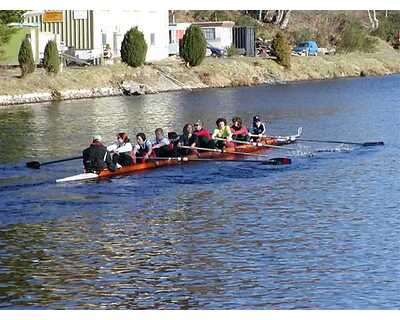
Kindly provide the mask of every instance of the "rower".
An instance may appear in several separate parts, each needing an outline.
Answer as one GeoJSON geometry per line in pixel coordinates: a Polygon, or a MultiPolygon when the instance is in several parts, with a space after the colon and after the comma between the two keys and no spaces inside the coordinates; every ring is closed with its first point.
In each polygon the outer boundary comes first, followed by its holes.
{"type": "Polygon", "coordinates": [[[133,164],[133,148],[128,136],[126,132],[122,132],[117,134],[117,141],[113,144],[107,147],[107,149],[112,155],[112,159],[114,164],[118,167],[124,166],[128,166],[133,164]]]}
{"type": "Polygon", "coordinates": [[[152,142],[152,148],[155,153],[156,157],[169,157],[171,153],[170,151],[169,144],[170,146],[170,141],[168,138],[164,137],[164,133],[162,128],[157,128],[155,131],[155,138],[152,142]]]}
{"type": "Polygon", "coordinates": [[[195,149],[178,148],[181,146],[186,146],[194,148],[199,146],[197,145],[199,144],[197,135],[193,134],[193,128],[192,124],[186,124],[183,128],[183,133],[179,138],[178,143],[177,141],[178,152],[180,156],[184,156],[192,154],[194,154],[198,155],[198,151],[195,149]]]}
{"type": "Polygon", "coordinates": [[[134,147],[133,153],[134,159],[134,163],[136,163],[136,157],[138,157],[142,158],[142,162],[144,163],[146,159],[150,158],[148,157],[153,157],[154,154],[152,148],[152,143],[147,138],[146,140],[146,135],[143,133],[139,133],[136,135],[137,143],[134,147]]]}
{"type": "Polygon", "coordinates": [[[91,143],[89,147],[83,150],[83,161],[84,169],[85,173],[98,173],[103,170],[107,168],[111,171],[115,171],[115,166],[111,158],[111,156],[106,147],[102,142],[102,137],[99,135],[94,135],[91,143]]]}
{"type": "Polygon", "coordinates": [[[253,126],[250,131],[252,141],[260,141],[262,137],[266,135],[266,126],[265,124],[261,122],[261,120],[259,116],[254,116],[253,119],[253,126]]]}
{"type": "Polygon", "coordinates": [[[225,139],[227,140],[223,141],[217,140],[216,145],[219,149],[223,149],[223,147],[233,147],[234,145],[231,140],[232,140],[232,133],[230,129],[227,125],[227,123],[226,119],[222,118],[218,118],[216,122],[217,127],[214,131],[212,135],[212,139],[218,138],[225,139]]]}
{"type": "Polygon", "coordinates": [[[230,129],[232,133],[232,138],[233,140],[244,141],[248,141],[249,137],[249,132],[247,128],[242,125],[242,119],[239,117],[234,117],[232,120],[232,125],[230,128],[230,129]]]}
{"type": "Polygon", "coordinates": [[[215,146],[213,144],[211,147],[210,142],[212,142],[210,133],[209,132],[209,131],[203,128],[203,124],[201,120],[199,120],[195,122],[193,126],[194,128],[193,134],[197,136],[198,138],[198,146],[204,148],[215,148],[215,146]]]}

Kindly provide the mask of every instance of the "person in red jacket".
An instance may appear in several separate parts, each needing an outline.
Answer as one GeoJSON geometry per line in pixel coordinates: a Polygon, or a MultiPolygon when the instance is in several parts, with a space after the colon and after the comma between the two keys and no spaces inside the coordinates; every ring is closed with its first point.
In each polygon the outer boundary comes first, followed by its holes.
{"type": "Polygon", "coordinates": [[[239,117],[234,117],[232,120],[232,126],[230,127],[232,134],[232,139],[234,140],[243,141],[247,141],[249,137],[249,132],[247,128],[242,125],[242,119],[239,117]]]}
{"type": "Polygon", "coordinates": [[[198,147],[207,148],[212,147],[213,149],[213,146],[210,146],[211,136],[209,131],[204,128],[203,127],[203,123],[199,120],[194,123],[194,130],[193,134],[197,136],[198,138],[198,143],[199,143],[198,147]]]}

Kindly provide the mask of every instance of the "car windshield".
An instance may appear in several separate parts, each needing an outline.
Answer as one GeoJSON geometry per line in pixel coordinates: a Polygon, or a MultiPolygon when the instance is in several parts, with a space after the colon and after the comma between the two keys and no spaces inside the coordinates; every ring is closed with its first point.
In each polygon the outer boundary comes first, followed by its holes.
{"type": "Polygon", "coordinates": [[[297,46],[302,47],[308,47],[308,43],[304,42],[305,43],[301,43],[297,46]]]}

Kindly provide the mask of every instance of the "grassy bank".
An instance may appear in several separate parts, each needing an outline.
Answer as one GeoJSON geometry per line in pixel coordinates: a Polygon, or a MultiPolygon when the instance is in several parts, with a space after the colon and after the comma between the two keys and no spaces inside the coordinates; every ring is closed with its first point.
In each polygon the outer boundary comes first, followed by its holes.
{"type": "Polygon", "coordinates": [[[292,66],[290,70],[285,69],[270,59],[243,57],[217,58],[208,57],[200,66],[188,69],[179,58],[173,57],[148,65],[138,68],[132,68],[119,63],[113,65],[76,68],[67,68],[55,76],[47,75],[43,69],[37,69],[35,73],[23,79],[19,79],[20,69],[6,69],[0,70],[0,96],[14,96],[18,95],[51,92],[54,97],[63,98],[62,92],[70,90],[108,88],[119,88],[124,81],[132,81],[137,83],[144,84],[147,92],[158,92],[188,88],[224,87],[228,86],[253,85],[283,81],[289,81],[319,79],[326,79],[366,75],[383,75],[400,72],[400,53],[383,42],[379,42],[379,50],[374,53],[354,53],[329,56],[307,57],[292,57],[292,66]]]}

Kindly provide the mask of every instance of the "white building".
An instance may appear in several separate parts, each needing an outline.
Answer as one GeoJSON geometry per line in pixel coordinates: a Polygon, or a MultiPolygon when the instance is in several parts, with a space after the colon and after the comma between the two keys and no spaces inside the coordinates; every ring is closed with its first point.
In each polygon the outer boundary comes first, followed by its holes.
{"type": "Polygon", "coordinates": [[[37,25],[41,32],[51,32],[61,45],[73,50],[78,58],[85,59],[92,59],[102,57],[106,45],[110,46],[114,58],[120,56],[120,50],[122,41],[125,34],[130,28],[136,27],[143,32],[148,48],[146,57],[146,61],[151,61],[160,60],[168,57],[169,39],[168,28],[169,22],[167,10],[153,11],[125,10],[127,11],[107,10],[65,10],[61,11],[29,11],[23,15],[26,23],[33,23],[37,25]]]}
{"type": "Polygon", "coordinates": [[[169,23],[169,54],[179,54],[179,43],[182,39],[185,32],[188,27],[193,24],[199,26],[203,32],[208,45],[221,49],[225,49],[232,46],[233,40],[233,30],[234,22],[230,21],[223,21],[219,22],[203,22],[181,23],[169,23]]]}
{"type": "Polygon", "coordinates": [[[235,23],[231,21],[223,21],[219,22],[196,22],[192,24],[199,26],[202,30],[205,36],[205,38],[208,44],[214,47],[224,49],[232,46],[233,38],[232,33],[232,29],[235,23]]]}

